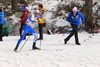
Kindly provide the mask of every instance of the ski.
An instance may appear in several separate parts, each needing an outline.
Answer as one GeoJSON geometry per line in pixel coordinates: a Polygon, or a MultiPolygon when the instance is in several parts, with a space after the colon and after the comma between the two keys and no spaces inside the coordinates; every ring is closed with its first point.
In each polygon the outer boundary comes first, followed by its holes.
{"type": "Polygon", "coordinates": [[[64,49],[43,49],[41,50],[53,51],[62,51],[64,49]]]}
{"type": "MultiPolygon", "coordinates": [[[[42,49],[38,48],[40,49],[30,49],[30,51],[41,51],[39,50],[44,51],[63,51],[63,49],[42,49]]],[[[15,53],[16,51],[16,53],[20,51],[14,50],[15,53]]]]}
{"type": "Polygon", "coordinates": [[[39,48],[37,49],[31,49],[34,50],[42,50],[39,48]]]}
{"type": "MultiPolygon", "coordinates": [[[[64,49],[34,49],[37,50],[48,51],[62,51],[64,49]]],[[[33,50],[33,51],[35,50],[31,49],[29,50],[33,50]]]]}

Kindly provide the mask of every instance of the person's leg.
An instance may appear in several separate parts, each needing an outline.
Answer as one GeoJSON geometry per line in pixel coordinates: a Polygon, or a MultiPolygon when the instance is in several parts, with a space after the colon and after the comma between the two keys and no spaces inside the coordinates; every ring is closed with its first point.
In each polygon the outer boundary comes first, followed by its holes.
{"type": "Polygon", "coordinates": [[[39,40],[42,40],[43,38],[43,31],[42,33],[43,29],[43,24],[38,24],[39,26],[39,40]]]}
{"type": "Polygon", "coordinates": [[[27,29],[26,29],[21,30],[23,31],[22,35],[21,35],[19,40],[18,41],[14,50],[14,51],[18,51],[17,50],[21,42],[24,38],[25,35],[27,31],[27,29]]]}
{"type": "Polygon", "coordinates": [[[74,34],[74,25],[71,25],[72,29],[72,31],[68,37],[64,39],[64,43],[67,44],[67,42],[74,34]]]}
{"type": "Polygon", "coordinates": [[[3,24],[0,24],[0,41],[3,41],[2,36],[2,28],[3,24]]]}
{"type": "Polygon", "coordinates": [[[24,31],[20,37],[20,38],[17,43],[18,46],[24,38],[25,35],[27,31],[24,31]]]}
{"type": "Polygon", "coordinates": [[[32,49],[35,50],[36,49],[40,50],[40,48],[36,47],[36,42],[38,39],[37,38],[37,34],[35,33],[33,33],[34,37],[32,49]]]}
{"type": "Polygon", "coordinates": [[[33,32],[34,38],[33,42],[36,43],[38,39],[38,37],[36,33],[34,33],[33,32]]]}
{"type": "Polygon", "coordinates": [[[36,47],[36,43],[38,39],[38,37],[36,31],[34,29],[30,28],[30,33],[34,36],[32,49],[35,50],[36,49],[40,50],[40,48],[36,47]]]}
{"type": "MultiPolygon", "coordinates": [[[[20,29],[19,28],[20,37],[21,37],[24,24],[21,24],[20,29]]],[[[24,37],[24,41],[26,38],[26,34],[24,37]]]]}
{"type": "Polygon", "coordinates": [[[23,23],[22,25],[21,23],[19,31],[21,37],[22,31],[23,23]]]}
{"type": "Polygon", "coordinates": [[[77,31],[78,27],[76,24],[74,27],[75,39],[75,43],[78,45],[80,45],[78,37],[78,29],[77,31]]]}

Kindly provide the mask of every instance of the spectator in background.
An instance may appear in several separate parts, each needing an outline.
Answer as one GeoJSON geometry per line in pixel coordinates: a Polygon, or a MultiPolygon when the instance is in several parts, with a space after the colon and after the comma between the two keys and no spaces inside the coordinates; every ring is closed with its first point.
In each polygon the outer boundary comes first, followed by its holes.
{"type": "Polygon", "coordinates": [[[3,38],[2,33],[2,29],[3,25],[6,21],[4,17],[4,11],[3,13],[2,9],[0,9],[0,41],[3,41],[2,36],[3,38]]]}
{"type": "Polygon", "coordinates": [[[78,25],[80,25],[80,17],[82,21],[82,24],[85,24],[84,19],[84,17],[82,13],[77,10],[77,7],[74,7],[72,10],[72,11],[68,16],[66,19],[66,21],[69,21],[73,30],[72,31],[68,37],[64,39],[64,43],[67,44],[68,40],[74,35],[75,37],[75,41],[76,45],[82,45],[79,43],[78,34],[78,25]]]}
{"type": "MultiPolygon", "coordinates": [[[[21,24],[19,31],[21,37],[22,32],[22,28],[26,21],[28,17],[29,11],[26,7],[25,5],[21,7],[23,13],[21,17],[21,20],[19,21],[21,24]]],[[[25,41],[26,37],[26,35],[24,38],[25,41]]]]}
{"type": "MultiPolygon", "coordinates": [[[[43,38],[43,25],[45,24],[44,21],[44,16],[43,14],[41,18],[39,18],[37,19],[40,20],[41,19],[42,21],[38,23],[39,29],[39,36],[38,40],[42,40],[43,38]]],[[[47,10],[43,8],[43,4],[39,4],[38,9],[40,13],[40,14],[45,12],[47,10]]]]}

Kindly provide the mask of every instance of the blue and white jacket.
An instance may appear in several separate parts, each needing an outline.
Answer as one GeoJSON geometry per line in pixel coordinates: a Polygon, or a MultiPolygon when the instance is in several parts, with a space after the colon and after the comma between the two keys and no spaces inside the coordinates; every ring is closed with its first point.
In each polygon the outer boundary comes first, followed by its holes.
{"type": "Polygon", "coordinates": [[[26,24],[31,27],[32,27],[32,23],[38,22],[37,18],[41,18],[43,14],[44,13],[41,14],[37,17],[34,16],[36,15],[29,15],[26,21],[26,24]]]}
{"type": "Polygon", "coordinates": [[[2,24],[7,21],[5,19],[4,16],[4,12],[0,12],[0,24],[2,24]]]}
{"type": "Polygon", "coordinates": [[[80,23],[80,18],[82,20],[82,24],[85,24],[85,22],[83,14],[81,12],[77,12],[75,16],[72,11],[68,16],[67,18],[66,16],[66,21],[69,21],[71,23],[69,24],[79,25],[80,23]]]}

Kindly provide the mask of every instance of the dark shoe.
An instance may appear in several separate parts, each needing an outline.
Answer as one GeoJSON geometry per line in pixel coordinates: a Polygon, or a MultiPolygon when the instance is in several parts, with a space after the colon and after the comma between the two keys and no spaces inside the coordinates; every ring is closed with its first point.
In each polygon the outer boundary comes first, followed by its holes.
{"type": "Polygon", "coordinates": [[[40,39],[37,40],[44,40],[42,39],[38,38],[40,39]]]}
{"type": "Polygon", "coordinates": [[[42,50],[40,48],[36,47],[34,47],[33,50],[42,50]]]}
{"type": "Polygon", "coordinates": [[[1,38],[0,41],[3,41],[1,38]]]}
{"type": "Polygon", "coordinates": [[[8,34],[4,35],[7,37],[8,37],[8,34]]]}
{"type": "Polygon", "coordinates": [[[76,43],[76,45],[82,45],[80,43],[76,43]]]}
{"type": "Polygon", "coordinates": [[[40,48],[36,47],[36,43],[33,43],[32,49],[35,50],[42,50],[40,48]]]}
{"type": "Polygon", "coordinates": [[[67,44],[67,40],[65,38],[64,40],[64,44],[67,44]]]}

